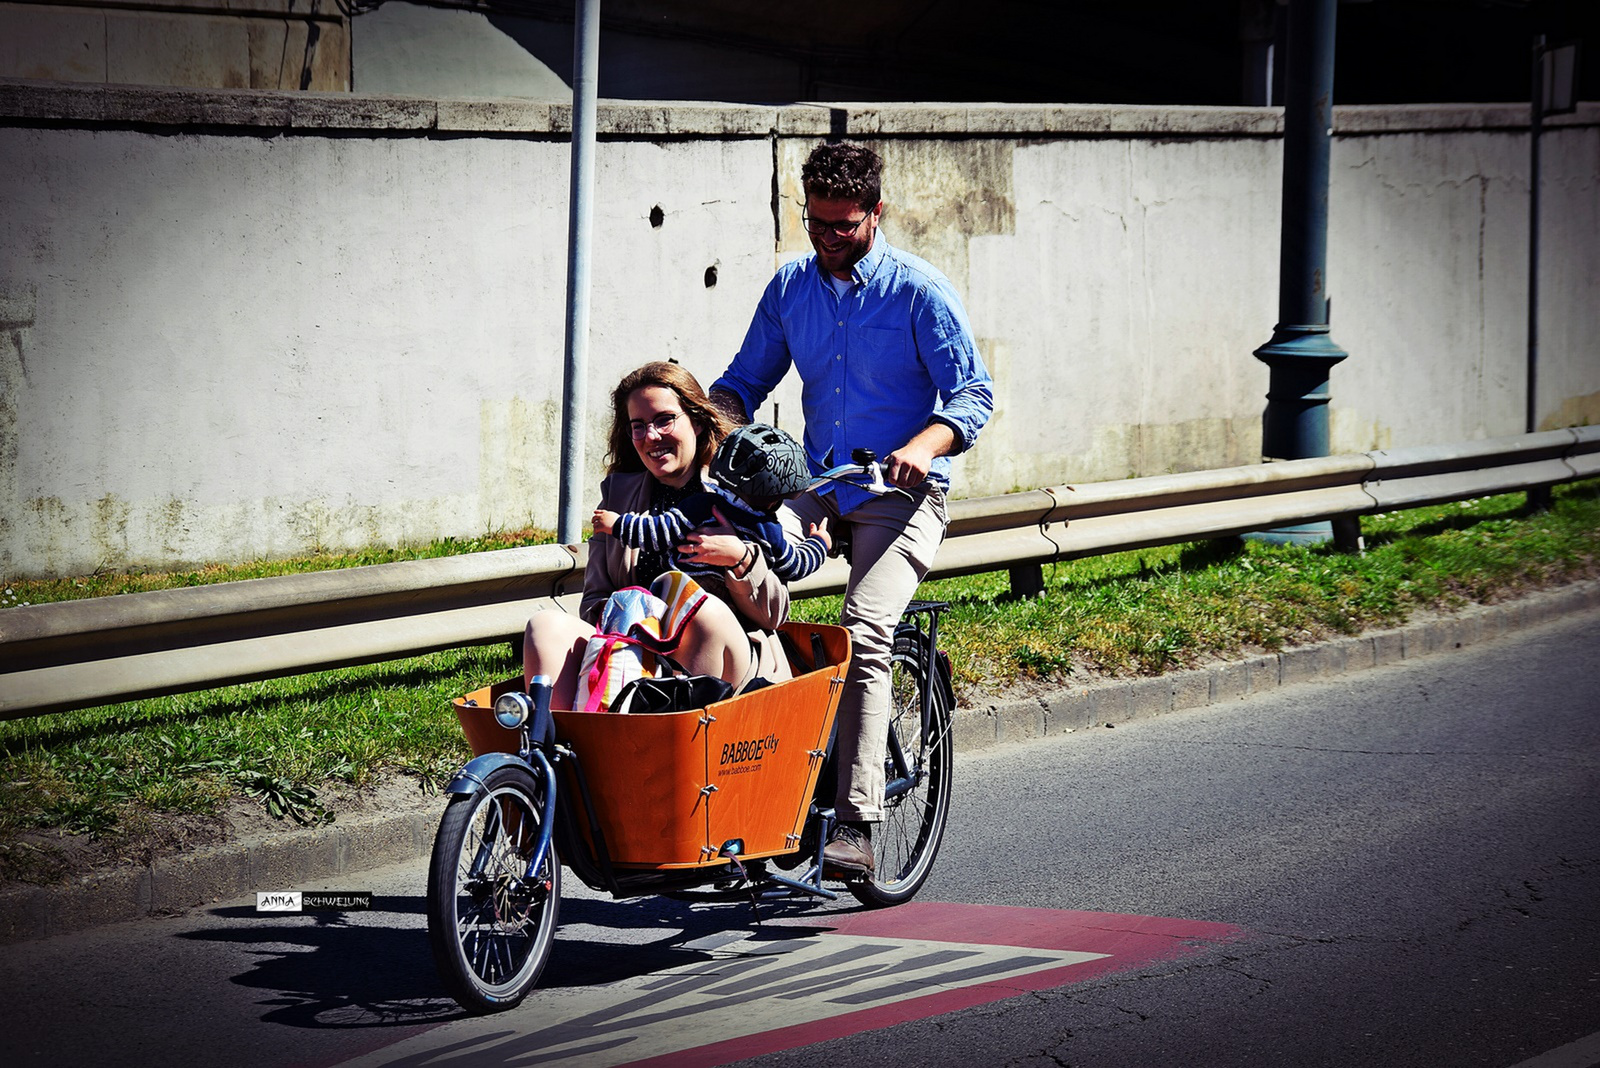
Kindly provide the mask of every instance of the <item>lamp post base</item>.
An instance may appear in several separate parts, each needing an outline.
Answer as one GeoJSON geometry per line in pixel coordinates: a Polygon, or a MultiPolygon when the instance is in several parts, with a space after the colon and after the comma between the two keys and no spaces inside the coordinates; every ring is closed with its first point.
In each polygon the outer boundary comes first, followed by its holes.
{"type": "Polygon", "coordinates": [[[1343,516],[1332,520],[1305,523],[1243,534],[1242,539],[1268,544],[1310,547],[1333,542],[1338,549],[1359,554],[1364,552],[1364,541],[1358,516],[1343,516]]]}
{"type": "Polygon", "coordinates": [[[1268,342],[1255,350],[1254,355],[1270,367],[1269,390],[1263,420],[1263,456],[1275,459],[1293,459],[1327,455],[1329,442],[1328,419],[1330,369],[1348,355],[1330,339],[1328,324],[1278,324],[1268,342]]]}
{"type": "Polygon", "coordinates": [[[1326,544],[1334,538],[1331,522],[1323,521],[1245,533],[1241,536],[1246,540],[1278,545],[1292,545],[1305,547],[1326,544]]]}

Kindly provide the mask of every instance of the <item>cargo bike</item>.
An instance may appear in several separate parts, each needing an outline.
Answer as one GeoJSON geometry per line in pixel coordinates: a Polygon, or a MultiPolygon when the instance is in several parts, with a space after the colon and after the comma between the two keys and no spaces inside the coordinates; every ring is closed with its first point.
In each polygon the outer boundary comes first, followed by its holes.
{"type": "MultiPolygon", "coordinates": [[[[536,984],[551,953],[558,918],[563,866],[590,888],[621,898],[663,894],[763,901],[838,898],[823,876],[822,849],[834,826],[833,724],[850,658],[849,633],[837,626],[789,622],[781,630],[794,678],[687,711],[637,715],[548,709],[548,689],[516,678],[466,695],[454,706],[477,756],[453,777],[430,861],[427,896],[430,946],[444,984],[453,998],[471,1013],[492,1013],[516,1006],[536,984]]],[[[951,685],[948,661],[937,648],[940,602],[917,601],[909,605],[894,637],[884,819],[874,830],[875,872],[845,880],[844,888],[870,908],[911,900],[928,877],[946,827],[952,783],[951,685]]]]}

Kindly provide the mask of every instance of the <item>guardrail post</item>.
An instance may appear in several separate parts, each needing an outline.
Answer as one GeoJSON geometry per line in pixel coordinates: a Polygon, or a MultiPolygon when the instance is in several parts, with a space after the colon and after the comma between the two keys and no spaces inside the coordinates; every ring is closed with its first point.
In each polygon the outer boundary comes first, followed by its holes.
{"type": "Polygon", "coordinates": [[[1036,563],[1014,566],[1009,569],[1010,588],[1012,596],[1020,599],[1042,596],[1044,589],[1042,565],[1036,563]]]}
{"type": "Polygon", "coordinates": [[[1364,553],[1364,541],[1358,516],[1351,515],[1337,518],[1331,521],[1332,538],[1337,548],[1345,552],[1364,553]]]}

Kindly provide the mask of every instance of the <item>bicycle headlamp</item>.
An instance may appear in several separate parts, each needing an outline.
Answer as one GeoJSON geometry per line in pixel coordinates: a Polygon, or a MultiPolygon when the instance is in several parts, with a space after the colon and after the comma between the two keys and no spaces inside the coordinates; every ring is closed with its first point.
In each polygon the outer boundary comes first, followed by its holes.
{"type": "Polygon", "coordinates": [[[497,724],[512,731],[521,728],[530,718],[534,709],[533,699],[526,693],[512,690],[500,696],[495,703],[493,711],[497,724]]]}

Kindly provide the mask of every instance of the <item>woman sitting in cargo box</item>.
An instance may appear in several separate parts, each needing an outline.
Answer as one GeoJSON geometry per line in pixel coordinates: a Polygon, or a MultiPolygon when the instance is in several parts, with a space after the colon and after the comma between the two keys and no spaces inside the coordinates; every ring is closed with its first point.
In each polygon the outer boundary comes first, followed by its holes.
{"type": "MultiPolygon", "coordinates": [[[[661,512],[702,488],[701,476],[733,424],[709,399],[695,377],[675,363],[653,362],[626,375],[613,392],[613,422],[609,438],[608,475],[602,482],[600,507],[615,512],[661,512]]],[[[679,557],[720,570],[721,578],[697,575],[700,584],[711,595],[689,623],[673,656],[689,673],[717,675],[739,690],[758,675],[774,681],[790,677],[789,666],[775,632],[788,616],[789,593],[756,546],[740,538],[728,525],[693,530],[678,547],[679,557]]],[[[584,592],[578,617],[554,609],[537,613],[527,625],[524,643],[524,679],[547,674],[553,681],[552,707],[572,709],[584,652],[609,594],[626,586],[645,586],[669,568],[670,546],[657,550],[627,548],[607,534],[597,533],[590,538],[584,592]]]]}

